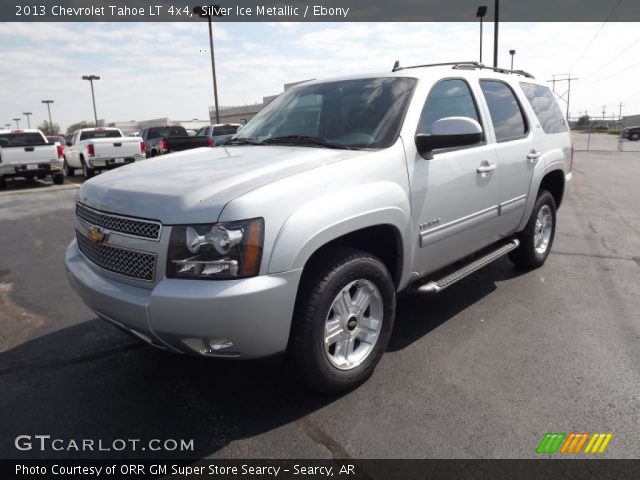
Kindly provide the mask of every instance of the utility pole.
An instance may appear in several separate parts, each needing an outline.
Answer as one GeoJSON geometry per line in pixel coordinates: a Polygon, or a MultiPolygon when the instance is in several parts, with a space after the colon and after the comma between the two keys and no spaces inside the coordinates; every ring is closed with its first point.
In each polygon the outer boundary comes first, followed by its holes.
{"type": "Polygon", "coordinates": [[[602,107],[602,116],[604,122],[605,118],[606,107],[604,104],[602,107]]]}
{"type": "Polygon", "coordinates": [[[16,124],[16,129],[19,129],[20,128],[19,124],[20,120],[20,118],[13,118],[13,120],[16,124]]]}
{"type": "Polygon", "coordinates": [[[28,123],[28,127],[29,129],[31,128],[30,125],[30,115],[32,115],[32,112],[23,112],[23,116],[24,114],[27,118],[28,123]]]}
{"type": "Polygon", "coordinates": [[[498,67],[498,38],[499,16],[499,0],[494,0],[495,5],[494,18],[494,50],[493,67],[496,68],[498,67]]]}
{"type": "Polygon", "coordinates": [[[561,82],[568,81],[568,86],[567,91],[560,95],[559,94],[559,98],[563,100],[566,104],[566,111],[567,123],[569,120],[570,94],[571,92],[571,82],[579,79],[572,77],[570,73],[565,74],[555,74],[551,76],[554,77],[550,80],[547,80],[547,82],[551,82],[553,86],[553,92],[556,93],[555,86],[556,82],[561,82]],[[566,76],[568,78],[556,78],[556,77],[566,76]]]}
{"type": "Polygon", "coordinates": [[[95,127],[98,127],[98,121],[97,116],[95,99],[93,81],[96,80],[100,80],[100,76],[95,75],[91,74],[92,75],[83,75],[81,79],[89,81],[91,85],[91,89],[93,106],[95,123],[95,127]]]}
{"type": "Polygon", "coordinates": [[[49,134],[51,135],[55,133],[52,128],[52,123],[50,109],[50,104],[54,103],[54,100],[42,100],[41,104],[42,103],[43,103],[47,105],[49,120],[49,134]]]}

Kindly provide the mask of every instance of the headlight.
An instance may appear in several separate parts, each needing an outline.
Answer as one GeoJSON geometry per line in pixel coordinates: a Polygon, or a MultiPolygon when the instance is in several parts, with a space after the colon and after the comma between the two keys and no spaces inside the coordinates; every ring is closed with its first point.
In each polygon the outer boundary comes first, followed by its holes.
{"type": "Polygon", "coordinates": [[[257,275],[259,271],[262,252],[264,225],[263,218],[207,225],[173,226],[171,235],[167,263],[167,276],[177,278],[227,279],[248,277],[257,275]]]}

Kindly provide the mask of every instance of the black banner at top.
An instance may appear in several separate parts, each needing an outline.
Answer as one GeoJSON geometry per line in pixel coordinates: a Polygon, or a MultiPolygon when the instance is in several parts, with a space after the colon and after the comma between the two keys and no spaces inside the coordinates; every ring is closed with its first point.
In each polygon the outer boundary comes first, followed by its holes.
{"type": "Polygon", "coordinates": [[[15,0],[2,2],[0,6],[0,21],[5,22],[176,22],[197,21],[209,18],[221,22],[433,22],[461,22],[478,20],[479,6],[486,6],[485,21],[493,21],[497,4],[500,22],[568,22],[572,21],[625,22],[640,21],[640,2],[636,0],[624,0],[608,2],[599,0],[393,0],[213,0],[209,3],[203,0],[125,0],[15,0]]]}

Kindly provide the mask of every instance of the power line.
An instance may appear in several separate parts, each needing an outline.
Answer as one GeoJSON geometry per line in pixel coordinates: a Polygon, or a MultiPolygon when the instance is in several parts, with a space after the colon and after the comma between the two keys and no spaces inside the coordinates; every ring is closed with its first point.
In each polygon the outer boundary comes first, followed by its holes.
{"type": "Polygon", "coordinates": [[[597,38],[601,32],[604,27],[608,22],[613,15],[616,10],[623,0],[618,0],[618,1],[613,8],[594,36],[592,38],[586,47],[581,53],[571,66],[570,71],[574,67],[589,49],[593,43],[597,38]]]}
{"type": "Polygon", "coordinates": [[[567,103],[566,113],[566,117],[568,122],[569,116],[570,97],[571,91],[571,82],[579,79],[572,77],[570,73],[567,74],[555,74],[551,76],[554,77],[546,82],[552,82],[553,88],[553,92],[556,93],[555,87],[557,82],[568,82],[567,91],[560,95],[558,95],[560,99],[567,103]],[[559,76],[567,76],[567,78],[555,78],[559,76]]]}
{"type": "Polygon", "coordinates": [[[612,59],[604,65],[596,70],[587,75],[584,79],[585,80],[592,77],[611,64],[639,42],[640,42],[640,37],[639,37],[625,48],[617,55],[612,59]]]}

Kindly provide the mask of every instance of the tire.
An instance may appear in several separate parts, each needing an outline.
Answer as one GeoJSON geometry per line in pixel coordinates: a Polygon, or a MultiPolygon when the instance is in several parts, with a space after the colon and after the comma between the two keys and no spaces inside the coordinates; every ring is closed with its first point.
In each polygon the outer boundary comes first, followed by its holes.
{"type": "Polygon", "coordinates": [[[65,177],[67,177],[74,176],[75,172],[75,170],[74,168],[69,166],[67,161],[66,158],[65,158],[63,162],[63,173],[65,177]]]}
{"type": "Polygon", "coordinates": [[[53,174],[52,176],[52,180],[54,184],[59,185],[63,184],[64,180],[64,175],[62,174],[53,174]]]}
{"type": "Polygon", "coordinates": [[[25,174],[24,177],[27,181],[31,181],[34,180],[35,176],[34,174],[25,174]]]}
{"type": "Polygon", "coordinates": [[[556,217],[556,204],[553,196],[546,190],[539,191],[539,193],[529,220],[524,230],[518,236],[520,242],[520,246],[509,253],[509,258],[517,267],[525,269],[534,269],[538,268],[544,264],[551,250],[555,235],[556,217]]]}
{"type": "Polygon", "coordinates": [[[630,140],[633,141],[638,141],[639,137],[640,139],[640,134],[636,133],[632,133],[629,137],[630,140]]]}
{"type": "Polygon", "coordinates": [[[46,174],[37,174],[37,179],[42,179],[46,178],[46,174]]]}
{"type": "Polygon", "coordinates": [[[94,169],[89,167],[83,158],[81,160],[82,165],[82,169],[83,175],[85,179],[89,179],[93,177],[95,172],[94,173],[94,169]]]}
{"type": "Polygon", "coordinates": [[[6,189],[6,181],[5,177],[1,176],[0,177],[0,190],[2,190],[6,189]]]}
{"type": "Polygon", "coordinates": [[[379,259],[365,252],[349,248],[338,248],[313,258],[305,269],[298,292],[287,354],[288,366],[297,380],[310,389],[327,394],[342,392],[355,388],[369,378],[387,347],[394,324],[396,300],[394,284],[387,269],[379,259]],[[368,300],[360,309],[353,300],[359,298],[368,300]]]}

